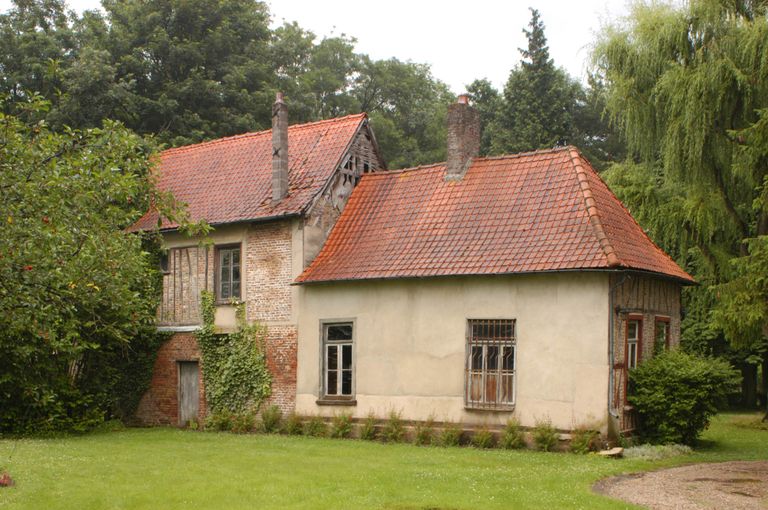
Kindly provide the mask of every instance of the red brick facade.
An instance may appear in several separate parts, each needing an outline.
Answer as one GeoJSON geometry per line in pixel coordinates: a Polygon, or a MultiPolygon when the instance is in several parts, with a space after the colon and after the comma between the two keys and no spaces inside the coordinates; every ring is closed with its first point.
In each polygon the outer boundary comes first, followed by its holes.
{"type": "Polygon", "coordinates": [[[200,376],[198,383],[200,404],[199,421],[204,420],[206,412],[204,384],[202,378],[202,362],[200,352],[193,333],[176,333],[165,343],[160,348],[154,367],[150,388],[141,399],[136,414],[137,421],[147,425],[179,425],[179,397],[178,393],[179,367],[178,362],[183,361],[199,361],[201,369],[200,376]]]}

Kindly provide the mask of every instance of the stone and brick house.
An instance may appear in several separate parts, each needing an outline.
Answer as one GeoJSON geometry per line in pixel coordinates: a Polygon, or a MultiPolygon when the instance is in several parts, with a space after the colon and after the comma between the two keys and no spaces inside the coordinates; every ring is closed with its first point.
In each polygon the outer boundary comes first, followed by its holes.
{"type": "MultiPolygon", "coordinates": [[[[576,148],[566,147],[493,158],[479,158],[480,128],[478,116],[463,96],[449,110],[447,163],[386,172],[365,114],[288,127],[283,101],[277,98],[272,132],[247,134],[163,152],[160,161],[160,186],[188,204],[192,219],[204,218],[215,227],[212,246],[201,246],[177,233],[173,224],[161,224],[168,255],[158,326],[174,335],[160,350],[150,391],[142,399],[137,416],[146,423],[181,423],[205,416],[204,393],[194,332],[200,323],[199,290],[214,290],[219,299],[215,324],[223,331],[234,326],[233,298],[246,302],[248,319],[264,322],[268,328],[267,359],[273,378],[272,401],[286,411],[331,416],[343,410],[358,418],[398,411],[408,420],[456,421],[471,426],[496,426],[515,415],[526,427],[545,417],[563,431],[584,424],[599,424],[603,431],[632,430],[635,420],[625,398],[627,371],[657,351],[679,345],[681,287],[694,281],[648,237],[576,148]]],[[[152,228],[159,219],[150,211],[135,227],[152,228]]]]}
{"type": "Polygon", "coordinates": [[[365,176],[354,192],[321,252],[296,281],[304,288],[299,301],[297,413],[331,415],[343,408],[359,418],[371,413],[384,417],[390,410],[400,411],[404,419],[450,421],[472,426],[499,426],[514,415],[526,427],[548,417],[558,429],[568,430],[581,425],[598,425],[603,432],[630,431],[636,426],[625,396],[627,372],[659,350],[679,345],[681,288],[694,280],[651,240],[574,146],[492,158],[478,158],[479,124],[477,113],[462,99],[449,108],[448,163],[365,176]]]}
{"type": "MultiPolygon", "coordinates": [[[[194,334],[201,322],[200,291],[212,291],[216,297],[215,328],[222,333],[235,328],[235,302],[245,302],[247,320],[260,322],[267,326],[266,354],[268,367],[274,378],[270,403],[280,406],[286,412],[294,409],[295,393],[299,288],[290,285],[318,252],[361,176],[385,168],[365,113],[288,127],[287,106],[279,94],[273,110],[273,129],[167,150],[160,154],[157,167],[160,189],[172,192],[177,200],[186,203],[191,220],[205,219],[213,228],[206,245],[179,233],[176,225],[166,221],[159,224],[168,256],[163,261],[163,292],[158,314],[159,329],[173,334],[159,351],[150,388],[139,404],[137,419],[146,424],[185,424],[191,419],[204,419],[206,411],[200,354],[194,334]]],[[[158,214],[151,210],[134,225],[133,229],[153,229],[158,223],[158,214]]]]}

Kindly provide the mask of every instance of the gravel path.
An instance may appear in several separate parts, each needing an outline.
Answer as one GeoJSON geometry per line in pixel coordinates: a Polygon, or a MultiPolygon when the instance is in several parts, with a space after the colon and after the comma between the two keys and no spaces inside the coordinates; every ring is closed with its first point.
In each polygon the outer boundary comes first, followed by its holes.
{"type": "Polygon", "coordinates": [[[768,509],[768,461],[748,462],[747,461],[705,464],[697,464],[652,472],[618,476],[599,481],[593,487],[596,492],[612,497],[653,509],[700,510],[704,509],[739,510],[768,509]]]}

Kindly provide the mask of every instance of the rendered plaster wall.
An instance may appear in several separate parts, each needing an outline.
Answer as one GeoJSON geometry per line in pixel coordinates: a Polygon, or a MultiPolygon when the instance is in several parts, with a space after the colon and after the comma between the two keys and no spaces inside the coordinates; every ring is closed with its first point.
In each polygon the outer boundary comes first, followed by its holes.
{"type": "Polygon", "coordinates": [[[384,418],[390,410],[401,411],[404,419],[450,421],[489,426],[503,423],[514,414],[524,426],[533,426],[537,419],[550,418],[556,427],[564,429],[587,423],[605,424],[607,411],[608,357],[608,275],[601,273],[552,273],[548,274],[486,277],[467,277],[318,284],[303,286],[299,327],[296,409],[298,413],[330,415],[347,410],[360,419],[370,412],[384,418]],[[467,319],[515,319],[517,332],[516,406],[513,412],[468,411],[463,403],[467,319]],[[316,404],[321,390],[321,323],[325,320],[354,320],[354,381],[356,406],[341,408],[316,404]]]}

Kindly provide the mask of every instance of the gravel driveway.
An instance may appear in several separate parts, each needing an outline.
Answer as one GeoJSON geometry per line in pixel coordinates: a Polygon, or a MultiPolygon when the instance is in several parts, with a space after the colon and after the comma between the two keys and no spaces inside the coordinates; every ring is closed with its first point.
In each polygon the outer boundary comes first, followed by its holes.
{"type": "Polygon", "coordinates": [[[670,509],[689,510],[712,509],[725,510],[768,509],[768,461],[759,461],[753,462],[739,461],[731,462],[692,465],[644,473],[618,476],[599,481],[593,487],[596,492],[615,498],[654,509],[670,509]]]}

